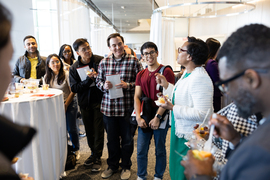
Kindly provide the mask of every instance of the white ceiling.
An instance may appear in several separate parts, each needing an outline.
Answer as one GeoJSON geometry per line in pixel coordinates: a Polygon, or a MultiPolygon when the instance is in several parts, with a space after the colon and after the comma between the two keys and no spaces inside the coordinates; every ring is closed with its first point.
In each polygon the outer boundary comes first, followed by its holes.
{"type": "MultiPolygon", "coordinates": [[[[98,9],[115,25],[120,32],[150,32],[150,27],[151,21],[150,21],[153,10],[160,7],[172,5],[192,2],[196,2],[196,0],[135,0],[88,0],[95,4],[98,9]]],[[[215,5],[206,5],[184,6],[175,8],[171,8],[163,11],[163,16],[178,15],[184,15],[184,16],[188,15],[211,13],[217,12],[218,10],[227,9],[233,5],[215,5]]],[[[226,0],[233,2],[248,2],[252,0],[226,0]]],[[[198,2],[221,1],[219,0],[198,0],[198,2]]]]}

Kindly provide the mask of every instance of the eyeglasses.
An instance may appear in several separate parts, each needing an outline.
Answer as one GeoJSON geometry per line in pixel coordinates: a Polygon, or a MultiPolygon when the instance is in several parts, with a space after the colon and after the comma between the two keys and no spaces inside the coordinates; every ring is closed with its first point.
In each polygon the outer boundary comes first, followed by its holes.
{"type": "Polygon", "coordinates": [[[56,64],[58,64],[61,62],[59,60],[55,61],[53,61],[49,62],[53,65],[56,64]]]}
{"type": "Polygon", "coordinates": [[[146,52],[142,55],[145,56],[152,55],[150,56],[155,55],[153,54],[157,52],[156,51],[151,51],[148,53],[146,52]]]}
{"type": "Polygon", "coordinates": [[[86,47],[81,49],[80,51],[84,52],[84,53],[88,51],[92,51],[91,50],[90,46],[88,46],[86,47]]]}
{"type": "MultiPolygon", "coordinates": [[[[215,85],[216,86],[224,93],[227,93],[228,91],[228,83],[244,75],[247,69],[243,71],[228,79],[223,81],[216,82],[215,85]]],[[[267,73],[268,71],[268,69],[252,69],[258,73],[267,73]]]]}
{"type": "Polygon", "coordinates": [[[72,52],[68,50],[69,51],[63,51],[63,54],[68,54],[72,52]]]}
{"type": "Polygon", "coordinates": [[[178,53],[185,52],[189,51],[187,50],[185,50],[179,47],[178,49],[178,53]]]}

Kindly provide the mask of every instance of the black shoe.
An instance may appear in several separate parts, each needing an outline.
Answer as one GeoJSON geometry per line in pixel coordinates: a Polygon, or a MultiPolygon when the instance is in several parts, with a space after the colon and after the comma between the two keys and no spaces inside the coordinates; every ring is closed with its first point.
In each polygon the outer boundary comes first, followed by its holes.
{"type": "Polygon", "coordinates": [[[95,162],[93,164],[92,168],[92,172],[99,172],[101,169],[101,159],[100,158],[96,158],[95,162]]]}
{"type": "Polygon", "coordinates": [[[92,155],[87,159],[85,160],[84,165],[86,166],[90,166],[94,164],[96,158],[92,155]]]}

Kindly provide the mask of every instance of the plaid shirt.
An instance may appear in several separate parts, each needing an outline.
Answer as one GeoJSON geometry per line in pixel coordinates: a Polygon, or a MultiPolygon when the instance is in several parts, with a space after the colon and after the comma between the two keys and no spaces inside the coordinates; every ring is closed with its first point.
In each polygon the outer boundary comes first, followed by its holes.
{"type": "MultiPolygon", "coordinates": [[[[232,123],[234,127],[237,132],[244,136],[249,136],[257,127],[257,119],[256,115],[252,115],[247,119],[245,119],[241,117],[237,114],[238,109],[234,103],[232,103],[227,106],[219,111],[218,114],[223,115],[221,116],[226,116],[228,120],[232,123]]],[[[223,164],[225,164],[227,161],[226,153],[229,147],[229,141],[222,139],[221,151],[217,151],[214,155],[217,160],[223,164]]]]}
{"type": "Polygon", "coordinates": [[[110,117],[114,116],[115,117],[124,117],[126,112],[132,107],[134,106],[134,100],[135,82],[137,73],[144,69],[138,59],[132,55],[128,54],[124,54],[120,61],[115,60],[113,55],[109,56],[110,57],[105,58],[100,62],[98,70],[98,75],[96,79],[96,85],[100,90],[104,92],[102,101],[101,106],[101,112],[105,115],[110,117]],[[120,79],[129,84],[127,89],[123,89],[124,97],[115,99],[109,99],[109,91],[104,89],[104,85],[106,80],[106,75],[112,75],[114,74],[120,74],[120,79]]]}

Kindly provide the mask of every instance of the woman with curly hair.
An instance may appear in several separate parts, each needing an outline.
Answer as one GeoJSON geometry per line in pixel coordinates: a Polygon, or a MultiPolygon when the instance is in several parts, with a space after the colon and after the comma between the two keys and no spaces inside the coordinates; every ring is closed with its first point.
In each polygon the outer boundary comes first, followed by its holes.
{"type": "Polygon", "coordinates": [[[188,37],[188,41],[178,48],[178,54],[177,63],[186,68],[180,80],[174,85],[169,83],[164,76],[157,74],[157,82],[164,87],[163,90],[163,95],[169,95],[171,102],[165,98],[165,103],[160,106],[171,111],[171,131],[170,154],[170,161],[169,165],[170,171],[171,180],[180,180],[185,179],[184,172],[184,168],[180,164],[182,157],[177,154],[185,155],[189,149],[184,143],[190,139],[193,133],[193,127],[197,122],[201,124],[209,109],[213,112],[213,86],[210,78],[202,65],[206,62],[208,55],[208,49],[206,43],[201,40],[194,37],[188,37]]]}

